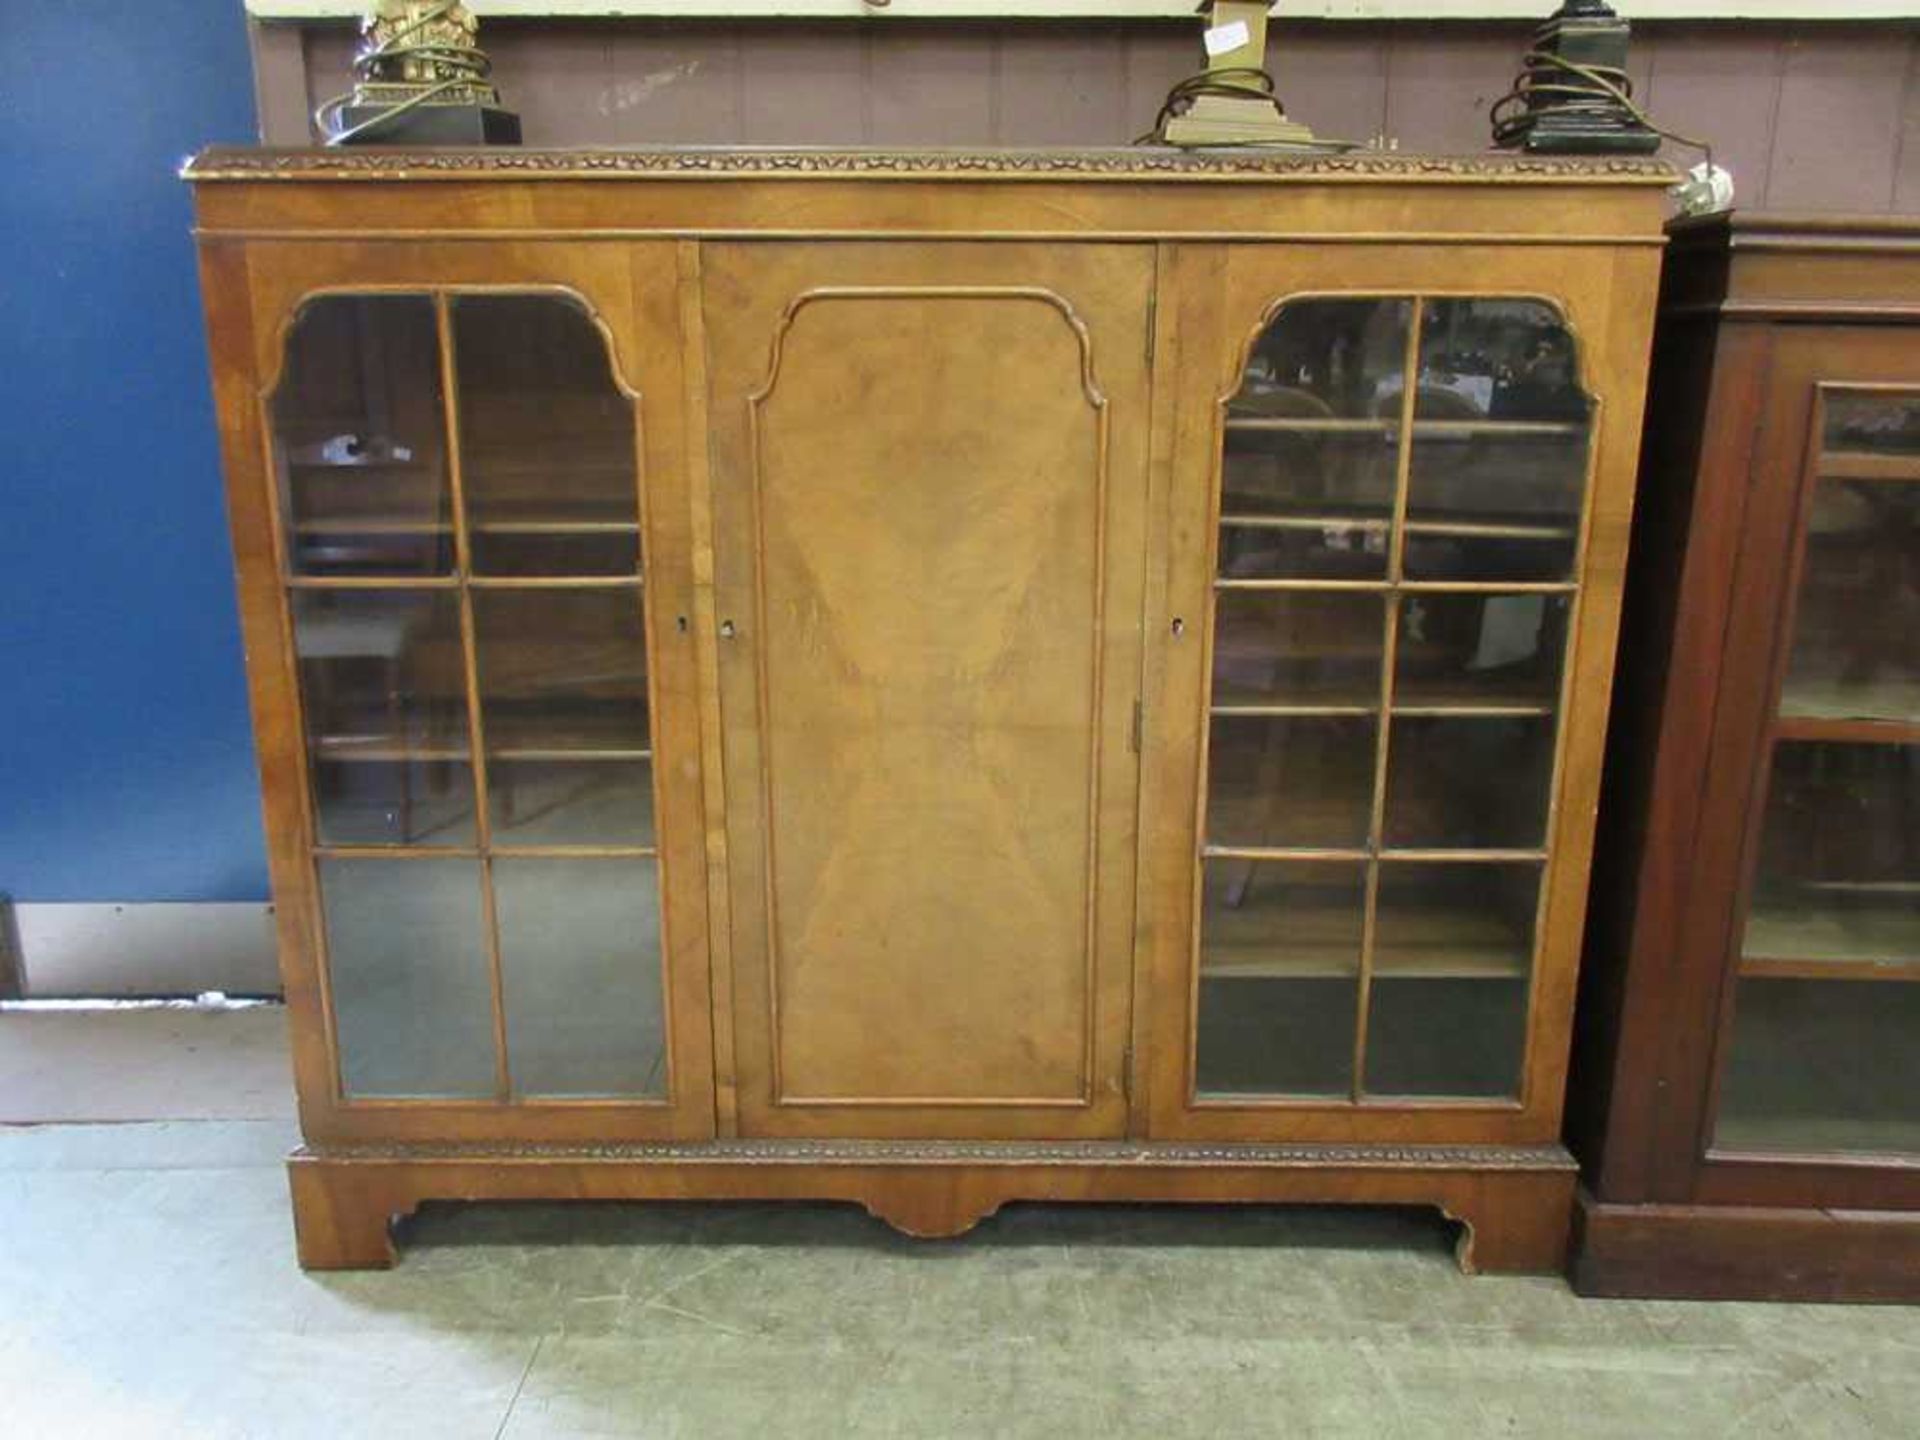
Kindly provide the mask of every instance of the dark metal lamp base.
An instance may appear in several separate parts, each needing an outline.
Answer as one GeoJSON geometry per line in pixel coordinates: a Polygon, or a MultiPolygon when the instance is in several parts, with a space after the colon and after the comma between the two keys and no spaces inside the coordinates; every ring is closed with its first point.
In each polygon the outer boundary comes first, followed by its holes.
{"type": "Polygon", "coordinates": [[[519,145],[522,139],[519,115],[504,109],[472,105],[439,105],[426,103],[392,115],[390,119],[380,120],[390,107],[350,105],[340,108],[334,121],[340,133],[349,133],[364,125],[368,128],[340,144],[360,145],[460,146],[465,145],[519,145]]]}

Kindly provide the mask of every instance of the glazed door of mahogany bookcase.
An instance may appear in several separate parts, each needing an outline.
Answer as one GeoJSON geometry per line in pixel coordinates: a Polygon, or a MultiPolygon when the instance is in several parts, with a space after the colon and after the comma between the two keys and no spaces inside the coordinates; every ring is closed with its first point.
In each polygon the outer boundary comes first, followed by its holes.
{"type": "Polygon", "coordinates": [[[304,1125],[310,1139],[608,1139],[707,1136],[713,1128],[699,731],[694,653],[674,249],[668,245],[313,245],[209,246],[205,268],[304,1125]]]}
{"type": "Polygon", "coordinates": [[[1137,758],[1132,731],[1139,682],[1148,431],[1148,320],[1154,256],[1148,245],[719,243],[703,247],[727,824],[739,1131],[755,1135],[1078,1137],[1122,1134],[1131,974],[1137,758]]]}
{"type": "Polygon", "coordinates": [[[1174,266],[1176,389],[1167,594],[1150,615],[1142,933],[1151,943],[1151,1133],[1221,1139],[1553,1141],[1557,1135],[1651,308],[1654,254],[1495,248],[1182,248],[1174,266]]]}
{"type": "Polygon", "coordinates": [[[1702,1041],[1671,1056],[1670,1094],[1696,1098],[1669,1125],[1668,1180],[1704,1203],[1909,1207],[1920,1205],[1920,338],[1910,327],[1776,328],[1745,512],[1683,963],[1689,966],[1682,1025],[1702,1041]]]}

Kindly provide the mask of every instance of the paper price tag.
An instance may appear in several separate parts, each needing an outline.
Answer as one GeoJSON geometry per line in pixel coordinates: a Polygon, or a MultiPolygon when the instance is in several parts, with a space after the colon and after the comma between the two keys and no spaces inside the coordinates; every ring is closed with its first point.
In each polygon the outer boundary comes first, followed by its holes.
{"type": "Polygon", "coordinates": [[[1250,38],[1249,27],[1245,21],[1237,21],[1208,29],[1203,34],[1204,47],[1209,57],[1215,57],[1247,45],[1250,38]]]}

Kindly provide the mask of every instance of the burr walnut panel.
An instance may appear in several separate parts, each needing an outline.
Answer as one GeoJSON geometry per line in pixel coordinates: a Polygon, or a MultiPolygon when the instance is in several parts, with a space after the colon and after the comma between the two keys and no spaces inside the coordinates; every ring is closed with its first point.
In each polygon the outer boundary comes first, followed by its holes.
{"type": "Polygon", "coordinates": [[[740,426],[742,468],[720,474],[752,521],[728,537],[742,564],[730,646],[753,676],[760,766],[742,788],[763,825],[762,873],[736,903],[754,907],[762,941],[738,959],[766,1008],[742,1054],[764,1055],[767,1071],[748,1110],[753,1130],[778,1134],[798,1122],[857,1131],[885,1110],[899,1123],[965,1128],[973,1114],[1028,1114],[1041,1132],[1116,1132],[1122,1115],[1112,1034],[1125,1010],[1128,893],[1117,885],[1129,843],[1128,691],[1106,696],[1103,672],[1114,659],[1136,664],[1140,553],[1132,545],[1145,479],[1138,444],[1115,448],[1111,432],[1143,412],[1148,251],[1098,248],[1075,258],[1089,284],[973,250],[930,251],[908,274],[877,275],[789,250],[769,267],[765,253],[719,250],[708,261],[712,290],[740,303],[710,307],[716,416],[740,426]]]}

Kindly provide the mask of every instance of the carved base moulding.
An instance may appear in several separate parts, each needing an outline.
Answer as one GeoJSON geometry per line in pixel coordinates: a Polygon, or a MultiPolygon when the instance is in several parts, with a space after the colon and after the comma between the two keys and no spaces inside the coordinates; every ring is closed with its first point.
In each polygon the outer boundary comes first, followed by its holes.
{"type": "Polygon", "coordinates": [[[730,1141],[707,1144],[564,1147],[307,1147],[288,1160],[300,1260],[307,1269],[385,1268],[397,1259],[393,1224],[429,1201],[829,1200],[855,1203],[904,1234],[930,1239],[957,1238],[1010,1202],[1385,1204],[1435,1207],[1461,1226],[1455,1255],[1466,1273],[1545,1273],[1558,1270],[1564,1256],[1576,1175],[1570,1156],[1559,1146],[1530,1147],[1076,1144],[730,1141]]]}

